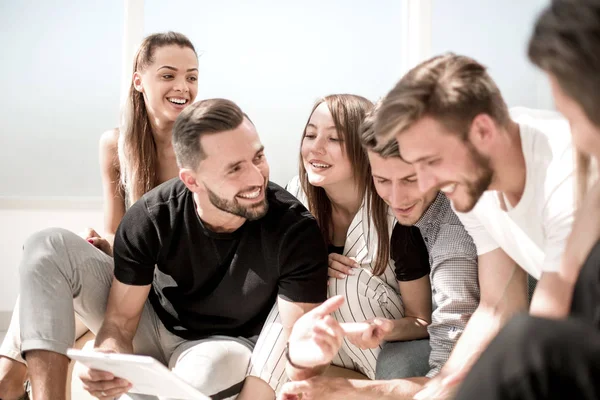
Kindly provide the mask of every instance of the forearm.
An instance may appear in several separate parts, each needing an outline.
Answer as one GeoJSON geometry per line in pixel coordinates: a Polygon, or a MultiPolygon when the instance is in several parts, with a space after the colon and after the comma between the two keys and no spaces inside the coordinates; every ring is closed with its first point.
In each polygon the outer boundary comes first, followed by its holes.
{"type": "Polygon", "coordinates": [[[305,380],[315,376],[318,376],[323,374],[329,365],[323,365],[311,368],[301,368],[303,369],[294,368],[288,361],[286,364],[286,371],[287,375],[291,381],[296,381],[305,380]]]}
{"type": "Polygon", "coordinates": [[[514,313],[500,312],[480,304],[480,305],[471,317],[465,329],[450,355],[450,357],[444,366],[443,370],[457,371],[465,365],[470,367],[479,357],[504,324],[514,313]]]}
{"type": "Polygon", "coordinates": [[[537,285],[532,300],[530,308],[530,314],[539,317],[560,319],[568,317],[572,300],[572,296],[574,288],[574,282],[573,284],[557,273],[544,273],[537,285]]]}
{"type": "Polygon", "coordinates": [[[135,332],[131,333],[122,328],[117,324],[105,320],[96,337],[95,343],[94,347],[110,350],[118,353],[133,354],[133,339],[135,332]]]}
{"type": "Polygon", "coordinates": [[[366,380],[349,380],[353,390],[349,391],[344,398],[348,400],[380,400],[378,399],[395,400],[412,399],[414,395],[420,391],[429,379],[425,377],[417,377],[401,379],[376,381],[366,380]]]}
{"type": "Polygon", "coordinates": [[[113,233],[109,233],[111,234],[105,234],[105,238],[109,243],[112,249],[114,246],[114,242],[115,234],[113,233]]]}
{"type": "Polygon", "coordinates": [[[427,338],[428,334],[427,327],[429,323],[422,319],[414,317],[404,317],[404,318],[393,320],[394,325],[393,330],[383,339],[386,341],[406,341],[427,338]]]}

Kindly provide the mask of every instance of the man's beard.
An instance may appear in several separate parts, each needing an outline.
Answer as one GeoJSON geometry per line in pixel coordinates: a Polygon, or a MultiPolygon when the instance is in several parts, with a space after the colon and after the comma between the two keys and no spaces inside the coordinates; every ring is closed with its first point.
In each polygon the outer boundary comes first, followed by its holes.
{"type": "Polygon", "coordinates": [[[475,206],[483,194],[489,187],[495,174],[490,166],[490,160],[475,149],[471,143],[467,142],[467,146],[469,149],[477,176],[474,181],[461,183],[465,186],[468,198],[466,204],[457,204],[454,202],[454,208],[458,211],[464,213],[470,212],[475,206]]]}
{"type": "MultiPolygon", "coordinates": [[[[244,206],[239,203],[236,196],[233,200],[222,198],[205,186],[208,194],[209,200],[215,207],[223,211],[243,218],[251,221],[259,219],[266,215],[268,209],[268,205],[266,193],[263,193],[263,201],[249,206],[244,206]]],[[[260,188],[262,191],[266,191],[266,185],[260,188]]]]}

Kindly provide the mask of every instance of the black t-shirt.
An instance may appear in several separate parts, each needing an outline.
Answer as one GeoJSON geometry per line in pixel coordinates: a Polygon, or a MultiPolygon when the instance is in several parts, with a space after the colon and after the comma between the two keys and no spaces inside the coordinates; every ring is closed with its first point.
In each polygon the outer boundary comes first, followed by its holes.
{"type": "Polygon", "coordinates": [[[266,193],[269,209],[264,217],[255,221],[248,221],[233,233],[215,233],[206,228],[198,216],[192,194],[179,179],[175,178],[159,186],[146,194],[128,210],[117,231],[114,244],[115,276],[122,283],[132,285],[152,285],[149,297],[152,306],[167,329],[180,337],[191,340],[217,334],[250,337],[258,334],[278,296],[293,302],[319,303],[326,299],[327,266],[327,249],[315,219],[297,199],[276,184],[269,183],[266,193]]]}
{"type": "Polygon", "coordinates": [[[415,226],[406,226],[396,223],[393,230],[390,243],[390,255],[395,263],[395,273],[397,281],[409,281],[418,279],[429,274],[430,272],[429,256],[427,248],[421,234],[420,229],[415,226]]]}
{"type": "Polygon", "coordinates": [[[329,244],[328,247],[328,253],[333,253],[343,255],[345,246],[336,246],[332,244],[329,244]]]}

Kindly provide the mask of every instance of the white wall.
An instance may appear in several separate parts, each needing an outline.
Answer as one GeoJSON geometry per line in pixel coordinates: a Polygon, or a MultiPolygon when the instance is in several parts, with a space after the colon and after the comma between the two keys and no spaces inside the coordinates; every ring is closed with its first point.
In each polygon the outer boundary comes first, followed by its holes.
{"type": "Polygon", "coordinates": [[[536,108],[554,108],[548,84],[543,76],[529,61],[526,54],[529,37],[538,14],[547,4],[549,0],[432,0],[432,55],[450,51],[472,57],[487,66],[490,74],[501,90],[509,106],[526,106],[536,108]]]}
{"type": "Polygon", "coordinates": [[[384,95],[401,76],[401,0],[381,0],[370,2],[362,0],[305,0],[298,2],[274,0],[239,1],[211,1],[181,0],[176,5],[159,0],[145,0],[145,33],[168,30],[177,30],[189,36],[201,55],[198,99],[217,97],[225,97],[237,102],[256,124],[264,145],[271,168],[271,180],[283,185],[296,173],[300,136],[314,102],[318,97],[333,93],[354,93],[375,100],[384,95]]]}
{"type": "MultiPolygon", "coordinates": [[[[98,196],[101,192],[97,144],[101,132],[116,125],[118,119],[124,6],[120,0],[96,2],[27,0],[0,3],[0,41],[4,54],[0,69],[0,78],[7,93],[0,102],[0,118],[4,121],[0,137],[0,241],[2,245],[0,269],[0,312],[12,310],[18,291],[18,266],[23,242],[33,231],[57,225],[79,233],[87,226],[102,228],[102,213],[97,199],[77,201],[79,196],[98,196]]],[[[146,0],[143,5],[144,15],[138,16],[146,34],[158,31],[177,30],[189,36],[201,54],[200,67],[199,98],[226,97],[238,102],[256,123],[267,150],[273,180],[285,184],[296,172],[300,134],[313,103],[319,96],[339,92],[358,93],[374,100],[382,96],[400,76],[401,0],[382,0],[370,5],[363,1],[326,1],[308,0],[301,3],[272,1],[181,1],[176,4],[155,0],[146,0]]]]}
{"type": "MultiPolygon", "coordinates": [[[[99,204],[94,201],[69,201],[36,203],[32,202],[19,206],[5,202],[0,202],[0,240],[2,249],[0,263],[0,313],[12,310],[18,294],[18,266],[21,258],[23,242],[33,233],[39,230],[50,227],[62,227],[78,233],[89,227],[102,228],[102,212],[99,204]]],[[[0,330],[2,330],[2,318],[0,314],[0,330]]]]}
{"type": "MultiPolygon", "coordinates": [[[[0,312],[11,310],[17,295],[17,270],[23,242],[31,233],[48,226],[59,226],[78,232],[88,226],[102,228],[102,214],[97,200],[79,202],[78,196],[98,196],[101,192],[97,154],[97,142],[101,132],[117,124],[122,47],[123,3],[119,0],[106,0],[99,2],[25,0],[0,2],[0,45],[4,51],[0,67],[0,82],[7,93],[0,102],[0,152],[0,312]],[[71,196],[67,199],[51,200],[45,196],[71,196]],[[23,198],[35,197],[25,205],[23,198]]],[[[256,123],[267,150],[273,180],[284,185],[296,172],[300,136],[313,102],[320,96],[338,92],[357,93],[374,100],[384,95],[401,76],[402,0],[332,0],[278,1],[274,0],[234,1],[182,0],[174,4],[156,0],[145,0],[140,22],[144,27],[145,34],[172,29],[188,34],[201,54],[200,65],[199,98],[226,97],[238,102],[256,123]]],[[[432,0],[432,54],[450,50],[470,55],[487,64],[510,104],[548,108],[552,105],[545,82],[525,58],[525,46],[535,15],[547,1],[543,0],[432,0]]]]}
{"type": "Polygon", "coordinates": [[[83,1],[73,0],[20,0],[0,2],[0,47],[2,51],[0,66],[0,84],[4,94],[0,99],[0,196],[26,197],[53,196],[99,196],[101,192],[98,158],[98,141],[102,132],[116,126],[118,121],[123,5],[122,0],[83,1]]]}

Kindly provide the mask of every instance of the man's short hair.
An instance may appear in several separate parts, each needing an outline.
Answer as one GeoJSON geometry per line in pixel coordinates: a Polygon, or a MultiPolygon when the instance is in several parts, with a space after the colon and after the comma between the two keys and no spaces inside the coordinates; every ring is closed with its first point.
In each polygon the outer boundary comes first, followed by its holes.
{"type": "Polygon", "coordinates": [[[428,116],[433,118],[442,124],[451,132],[465,137],[474,118],[483,113],[488,115],[500,126],[507,126],[510,120],[508,109],[497,86],[488,74],[485,66],[468,57],[450,53],[434,57],[418,65],[408,72],[383,99],[375,121],[375,134],[378,141],[386,142],[392,137],[406,130],[422,118],[428,116]]]}
{"type": "Polygon", "coordinates": [[[179,167],[183,167],[195,169],[198,165],[206,156],[202,149],[200,142],[201,135],[223,132],[235,129],[240,126],[246,116],[236,104],[229,100],[216,98],[204,100],[193,104],[184,109],[176,120],[173,129],[173,146],[177,161],[179,167]]]}
{"type": "Polygon", "coordinates": [[[562,89],[566,94],[580,104],[589,120],[600,127],[600,114],[598,110],[600,103],[600,0],[555,0],[542,12],[537,21],[529,43],[528,54],[532,62],[556,78],[562,89]]]}
{"type": "Polygon", "coordinates": [[[378,142],[375,132],[375,121],[377,117],[376,113],[378,112],[381,102],[378,102],[372,110],[367,114],[360,127],[360,133],[361,143],[364,148],[375,153],[384,158],[391,157],[400,157],[398,145],[396,139],[393,137],[386,141],[382,141],[378,142]]]}

